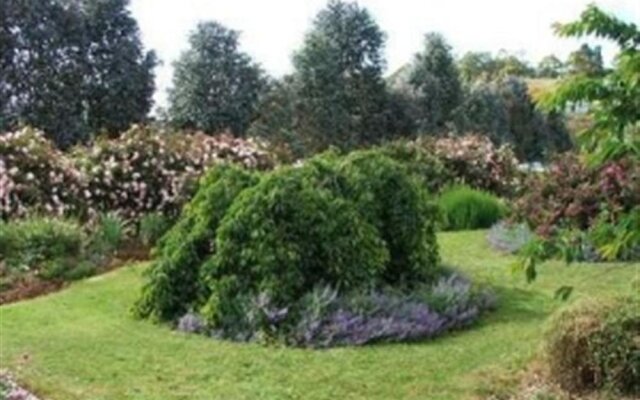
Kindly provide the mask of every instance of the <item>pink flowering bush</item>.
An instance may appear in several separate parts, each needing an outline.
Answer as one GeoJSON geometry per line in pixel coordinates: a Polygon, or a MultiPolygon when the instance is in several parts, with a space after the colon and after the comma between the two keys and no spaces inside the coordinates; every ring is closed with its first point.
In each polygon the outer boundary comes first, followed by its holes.
{"type": "Polygon", "coordinates": [[[455,183],[464,184],[474,188],[488,191],[499,195],[510,196],[514,194],[521,180],[521,175],[518,170],[518,161],[510,147],[505,145],[496,147],[488,137],[479,135],[468,135],[470,136],[441,138],[431,141],[425,141],[424,145],[431,148],[434,153],[444,164],[447,170],[453,175],[455,183]]]}
{"type": "Polygon", "coordinates": [[[266,169],[274,166],[273,158],[256,141],[236,138],[229,135],[210,136],[200,133],[169,132],[138,126],[134,126],[116,139],[99,139],[91,145],[78,147],[67,153],[60,152],[45,138],[43,133],[30,128],[0,135],[0,218],[5,219],[23,217],[30,213],[53,215],[72,215],[84,218],[96,216],[100,212],[115,212],[128,219],[138,219],[148,212],[160,212],[170,217],[177,215],[181,206],[189,199],[205,169],[216,163],[229,162],[242,165],[251,169],[266,169]]]}
{"type": "Polygon", "coordinates": [[[116,210],[128,219],[137,219],[148,212],[160,212],[173,217],[179,212],[180,208],[193,194],[198,179],[207,167],[220,162],[230,162],[244,165],[245,167],[265,169],[272,166],[272,159],[253,142],[224,135],[213,137],[199,133],[191,134],[162,132],[139,126],[134,126],[117,139],[97,141],[93,146],[76,150],[75,160],[86,179],[86,185],[82,193],[83,198],[90,207],[90,212],[116,210]]]}
{"type": "Polygon", "coordinates": [[[83,184],[81,175],[71,162],[45,138],[43,132],[30,128],[25,128],[18,131],[0,135],[0,218],[19,217],[24,216],[28,211],[45,213],[55,215],[63,215],[77,210],[79,193],[83,184]]]}

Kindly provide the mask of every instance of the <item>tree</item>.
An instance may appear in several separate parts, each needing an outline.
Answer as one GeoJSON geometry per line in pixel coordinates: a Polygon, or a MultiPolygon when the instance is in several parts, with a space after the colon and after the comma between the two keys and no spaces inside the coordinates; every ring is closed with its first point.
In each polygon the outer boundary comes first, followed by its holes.
{"type": "Polygon", "coordinates": [[[418,128],[421,132],[437,132],[445,128],[445,123],[450,121],[452,112],[460,103],[462,96],[462,91],[458,72],[451,53],[451,48],[439,33],[430,33],[425,36],[424,51],[416,55],[409,82],[415,93],[418,113],[416,117],[418,128]]]}
{"type": "Polygon", "coordinates": [[[584,44],[578,49],[570,54],[567,62],[569,71],[572,74],[581,74],[589,76],[598,76],[603,74],[604,70],[600,46],[596,46],[592,49],[588,44],[584,44]]]}
{"type": "Polygon", "coordinates": [[[572,104],[587,104],[594,121],[593,125],[580,135],[581,142],[592,163],[600,164],[610,160],[628,156],[640,160],[640,32],[635,24],[626,22],[604,12],[591,4],[581,15],[579,20],[565,24],[556,24],[555,29],[557,34],[563,37],[573,37],[594,36],[612,41],[618,45],[619,51],[615,58],[614,68],[599,75],[584,73],[570,76],[564,79],[557,89],[542,101],[548,109],[561,110],[572,104]]]}
{"type": "Polygon", "coordinates": [[[60,146],[65,147],[88,138],[91,132],[102,130],[113,131],[143,120],[151,106],[153,87],[153,69],[156,63],[153,53],[143,53],[137,25],[127,9],[128,1],[116,0],[91,1],[87,0],[49,0],[45,1],[25,0],[5,0],[0,13],[2,28],[0,32],[1,57],[0,66],[0,129],[12,129],[21,124],[29,124],[42,129],[60,146]]]}
{"type": "Polygon", "coordinates": [[[385,36],[367,10],[354,3],[331,1],[315,18],[312,29],[305,37],[303,48],[294,55],[295,78],[299,83],[299,111],[298,126],[300,134],[309,136],[317,150],[333,145],[348,149],[362,144],[378,142],[391,134],[385,82],[382,78],[384,63],[382,53],[385,36]]]}
{"type": "Polygon", "coordinates": [[[228,130],[237,135],[244,135],[255,113],[259,98],[265,87],[266,82],[261,69],[249,56],[238,49],[239,32],[227,28],[216,22],[205,22],[199,24],[189,37],[189,49],[183,53],[174,65],[173,87],[169,90],[169,105],[168,112],[171,122],[179,127],[197,129],[212,133],[228,130]]]}
{"type": "Polygon", "coordinates": [[[534,71],[526,61],[515,55],[502,50],[500,51],[496,60],[497,77],[502,77],[502,78],[510,76],[521,77],[530,77],[534,75],[534,71]]]}
{"type": "Polygon", "coordinates": [[[551,54],[546,56],[542,58],[538,65],[536,75],[542,78],[556,78],[560,76],[563,72],[565,67],[562,61],[555,56],[556,55],[551,54]]]}
{"type": "Polygon", "coordinates": [[[454,112],[454,128],[459,134],[472,133],[482,134],[490,138],[495,144],[512,143],[514,142],[510,129],[509,122],[509,117],[504,99],[498,92],[495,84],[479,82],[472,87],[465,96],[464,100],[454,112]]]}
{"type": "Polygon", "coordinates": [[[461,79],[469,84],[479,80],[490,81],[497,77],[497,70],[498,66],[491,53],[485,52],[467,52],[457,63],[461,79]]]}
{"type": "Polygon", "coordinates": [[[85,33],[88,42],[85,55],[89,71],[86,92],[86,100],[88,107],[88,128],[93,132],[105,131],[111,134],[122,132],[133,122],[144,121],[153,104],[152,97],[155,89],[153,69],[158,63],[154,51],[144,53],[141,42],[139,28],[127,9],[129,0],[112,0],[104,1],[82,0],[82,5],[86,20],[85,33]]]}

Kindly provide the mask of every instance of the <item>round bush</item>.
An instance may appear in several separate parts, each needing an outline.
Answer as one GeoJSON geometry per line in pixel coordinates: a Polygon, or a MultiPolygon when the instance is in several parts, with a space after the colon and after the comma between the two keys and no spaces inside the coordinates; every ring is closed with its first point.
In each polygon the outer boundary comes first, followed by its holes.
{"type": "Polygon", "coordinates": [[[298,299],[318,284],[325,284],[345,290],[357,287],[373,286],[389,260],[387,248],[378,235],[376,228],[363,218],[354,204],[312,184],[304,168],[282,170],[267,176],[256,186],[243,192],[235,201],[220,224],[216,239],[216,253],[203,267],[210,284],[211,294],[205,314],[215,325],[239,312],[236,300],[239,295],[265,293],[274,304],[285,306],[298,299]]]}
{"type": "Polygon", "coordinates": [[[578,303],[556,315],[552,321],[546,336],[546,356],[551,378],[568,391],[580,391],[604,388],[628,394],[640,394],[640,345],[637,340],[640,335],[640,299],[636,296],[632,298],[624,298],[606,302],[591,300],[578,303]]]}
{"type": "Polygon", "coordinates": [[[505,215],[505,208],[502,204],[499,199],[488,193],[476,190],[463,186],[451,188],[443,192],[439,199],[438,204],[443,216],[443,228],[447,230],[460,230],[489,228],[505,215]]]}
{"type": "Polygon", "coordinates": [[[143,290],[142,296],[136,304],[135,313],[141,317],[153,316],[162,320],[173,319],[183,314],[191,308],[195,307],[206,291],[200,279],[200,270],[202,263],[214,253],[216,232],[219,224],[232,202],[241,191],[255,184],[259,180],[256,174],[231,165],[221,165],[213,168],[201,181],[200,188],[194,198],[185,207],[178,221],[159,241],[154,251],[154,262],[148,272],[148,280],[143,290]]]}

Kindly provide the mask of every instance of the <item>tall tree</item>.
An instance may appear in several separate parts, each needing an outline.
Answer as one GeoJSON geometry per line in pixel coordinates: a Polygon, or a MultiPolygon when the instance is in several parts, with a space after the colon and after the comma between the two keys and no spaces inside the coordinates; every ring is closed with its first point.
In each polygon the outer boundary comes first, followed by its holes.
{"type": "Polygon", "coordinates": [[[416,55],[409,82],[415,93],[417,104],[417,120],[418,128],[422,133],[440,131],[445,127],[445,123],[450,121],[452,111],[460,104],[462,97],[462,91],[458,72],[453,58],[451,54],[451,48],[439,33],[430,33],[425,36],[424,50],[416,55]]]}
{"type": "Polygon", "coordinates": [[[86,91],[86,100],[88,107],[88,125],[92,132],[105,131],[111,134],[118,133],[125,129],[133,122],[143,121],[151,108],[153,93],[155,89],[153,69],[158,64],[154,51],[144,52],[141,42],[139,28],[127,8],[130,0],[110,0],[106,1],[80,0],[86,18],[85,37],[87,41],[86,58],[89,72],[86,91]]]}
{"type": "Polygon", "coordinates": [[[315,17],[312,29],[305,37],[303,48],[294,55],[295,77],[300,83],[299,92],[301,114],[298,122],[301,134],[311,136],[318,149],[331,145],[350,148],[363,143],[372,143],[380,140],[389,134],[386,86],[382,76],[384,65],[382,53],[385,36],[367,10],[355,4],[333,0],[315,17]]]}
{"type": "Polygon", "coordinates": [[[189,49],[185,51],[174,65],[173,87],[169,90],[169,117],[176,126],[199,129],[209,133],[214,133],[228,130],[237,135],[244,135],[255,114],[259,98],[265,87],[265,80],[261,68],[246,54],[240,51],[238,47],[239,32],[227,28],[216,22],[205,22],[199,24],[189,37],[189,49]]]}
{"type": "Polygon", "coordinates": [[[554,55],[552,54],[546,56],[541,59],[537,67],[536,76],[543,78],[556,78],[560,76],[564,71],[565,66],[563,62],[554,55]]]}
{"type": "Polygon", "coordinates": [[[29,124],[44,130],[61,146],[67,146],[88,138],[91,132],[104,130],[114,131],[144,119],[151,105],[155,60],[153,53],[143,53],[137,25],[127,9],[128,0],[103,0],[99,1],[81,0],[4,0],[1,9],[0,58],[0,129],[11,129],[20,124],[29,124]]]}
{"type": "Polygon", "coordinates": [[[497,77],[498,66],[491,53],[485,52],[468,52],[457,62],[460,76],[464,82],[471,83],[479,80],[490,81],[497,77]]]}
{"type": "Polygon", "coordinates": [[[589,76],[598,76],[603,74],[604,69],[600,46],[596,46],[592,48],[587,44],[582,44],[580,48],[569,55],[567,62],[570,74],[581,74],[589,76]]]}

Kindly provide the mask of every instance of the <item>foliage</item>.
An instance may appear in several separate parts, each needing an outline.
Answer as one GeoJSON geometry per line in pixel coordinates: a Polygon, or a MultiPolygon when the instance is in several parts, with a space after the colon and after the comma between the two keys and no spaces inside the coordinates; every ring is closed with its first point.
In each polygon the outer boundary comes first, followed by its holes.
{"type": "Polygon", "coordinates": [[[640,394],[640,354],[638,350],[637,337],[640,332],[640,320],[637,311],[640,304],[638,298],[618,298],[614,301],[590,300],[576,304],[557,315],[553,320],[546,336],[546,352],[551,378],[568,390],[579,391],[603,388],[629,394],[640,394]]]}
{"type": "Polygon", "coordinates": [[[640,152],[639,134],[640,108],[640,54],[638,50],[640,43],[640,32],[635,24],[625,22],[602,11],[594,5],[589,5],[581,15],[579,20],[569,23],[556,25],[556,33],[562,36],[571,37],[594,36],[612,41],[618,45],[620,50],[615,59],[614,68],[601,76],[594,76],[582,73],[567,77],[555,91],[544,100],[544,106],[554,109],[562,109],[574,104],[587,104],[594,123],[580,135],[584,150],[589,154],[591,163],[599,164],[628,156],[638,159],[640,152]]]}
{"type": "Polygon", "coordinates": [[[117,211],[128,219],[137,219],[150,212],[161,212],[171,218],[177,216],[181,207],[191,196],[195,190],[197,179],[208,167],[221,162],[231,162],[240,164],[250,168],[266,168],[272,165],[272,160],[254,141],[239,139],[224,135],[213,137],[198,133],[192,135],[162,132],[151,128],[134,126],[117,139],[97,141],[92,147],[78,149],[75,155],[75,161],[88,181],[83,193],[85,201],[90,205],[89,213],[117,211]]]}
{"type": "Polygon", "coordinates": [[[15,132],[0,135],[0,219],[25,216],[29,212],[41,212],[60,216],[78,211],[78,198],[84,183],[79,172],[67,158],[64,154],[53,147],[52,143],[46,140],[42,132],[29,128],[25,128],[15,132]]]}
{"type": "Polygon", "coordinates": [[[467,327],[478,319],[481,313],[494,307],[496,301],[491,292],[476,290],[466,278],[453,274],[442,278],[432,286],[421,286],[410,292],[406,293],[388,288],[374,291],[358,291],[342,294],[329,286],[317,286],[298,301],[280,309],[273,306],[270,299],[263,294],[256,298],[245,301],[244,312],[239,315],[240,320],[235,320],[214,332],[215,336],[237,340],[275,340],[297,346],[319,348],[360,345],[383,342],[414,341],[438,336],[449,330],[467,327]],[[280,325],[284,316],[292,313],[300,315],[295,325],[282,329],[280,325]]]}
{"type": "Polygon", "coordinates": [[[370,285],[378,281],[389,259],[389,253],[375,228],[358,211],[355,204],[334,195],[328,190],[315,187],[304,177],[305,169],[285,169],[266,177],[256,186],[242,193],[232,205],[220,224],[216,239],[216,253],[204,267],[204,274],[211,283],[211,296],[207,305],[206,318],[218,324],[224,324],[225,319],[238,313],[236,297],[241,294],[250,295],[263,290],[275,305],[286,304],[299,298],[320,282],[345,289],[370,285]]]}
{"type": "Polygon", "coordinates": [[[585,76],[595,77],[603,75],[604,69],[601,51],[601,47],[599,45],[592,48],[587,44],[585,43],[577,50],[570,54],[567,61],[568,71],[571,74],[577,74],[585,76]]]}
{"type": "Polygon", "coordinates": [[[6,265],[10,269],[35,269],[38,264],[57,258],[75,257],[80,253],[87,239],[85,233],[77,222],[50,218],[31,218],[10,223],[0,222],[0,255],[6,265]]]}
{"type": "Polygon", "coordinates": [[[535,236],[526,223],[514,223],[504,220],[493,225],[487,235],[487,240],[493,248],[506,253],[515,254],[530,242],[535,239],[535,236]]]}
{"type": "Polygon", "coordinates": [[[445,167],[445,163],[435,155],[431,146],[425,144],[424,140],[419,139],[414,141],[401,140],[392,142],[380,147],[379,150],[386,156],[403,165],[408,172],[416,179],[418,183],[430,193],[437,193],[454,179],[452,173],[445,167]]]}
{"type": "Polygon", "coordinates": [[[102,213],[98,215],[97,219],[93,222],[91,242],[91,250],[95,251],[98,254],[110,254],[120,247],[129,233],[129,228],[124,220],[118,215],[112,212],[113,213],[102,213]]]}
{"type": "Polygon", "coordinates": [[[239,33],[228,29],[216,22],[204,22],[199,24],[189,37],[189,49],[183,53],[174,66],[173,86],[169,93],[169,117],[172,123],[181,128],[197,129],[209,133],[231,132],[235,135],[244,135],[255,114],[258,100],[265,86],[265,82],[262,71],[258,65],[254,63],[248,55],[240,51],[238,41],[239,33]]]}
{"type": "Polygon", "coordinates": [[[522,178],[518,170],[518,162],[511,147],[507,145],[496,147],[487,136],[473,135],[466,136],[441,138],[431,142],[425,140],[422,145],[432,148],[432,152],[444,163],[445,167],[454,178],[452,183],[463,184],[472,188],[487,191],[502,196],[509,196],[514,194],[522,178]]]}
{"type": "Polygon", "coordinates": [[[325,149],[331,144],[347,150],[362,144],[376,143],[394,134],[389,127],[390,116],[387,110],[387,94],[382,74],[384,66],[382,51],[384,43],[384,35],[368,11],[355,3],[333,0],[314,18],[312,30],[307,33],[302,49],[294,55],[295,79],[299,84],[297,97],[299,116],[296,120],[296,133],[309,138],[315,151],[325,149]]]}
{"type": "Polygon", "coordinates": [[[455,130],[463,134],[471,132],[489,137],[493,143],[501,144],[514,143],[513,137],[510,127],[510,116],[508,112],[504,98],[498,91],[495,83],[488,83],[478,82],[470,87],[465,95],[463,100],[459,106],[454,110],[452,117],[455,130]]]}
{"type": "Polygon", "coordinates": [[[137,24],[130,14],[127,0],[89,1],[64,2],[60,1],[29,2],[10,0],[3,3],[3,11],[0,15],[2,30],[0,34],[3,46],[0,79],[0,131],[17,129],[19,125],[28,124],[46,131],[58,146],[66,147],[86,139],[93,133],[104,130],[114,134],[134,122],[142,122],[151,107],[154,87],[153,69],[157,63],[154,53],[143,51],[137,24]]]}
{"type": "Polygon", "coordinates": [[[171,228],[173,220],[161,213],[156,212],[152,212],[141,217],[138,227],[138,236],[142,243],[147,246],[154,246],[160,238],[171,228]]]}
{"type": "Polygon", "coordinates": [[[473,84],[479,82],[489,82],[510,76],[517,77],[529,77],[534,74],[534,70],[529,66],[527,62],[514,55],[502,50],[495,56],[487,52],[467,52],[459,59],[457,64],[462,80],[468,84],[473,84]]]}
{"type": "MultiPolygon", "coordinates": [[[[152,316],[162,320],[172,320],[191,310],[202,312],[208,323],[215,328],[235,326],[234,330],[239,336],[244,329],[236,325],[260,293],[274,308],[297,301],[316,285],[322,283],[340,290],[363,289],[383,285],[412,286],[435,279],[440,274],[434,228],[437,211],[402,165],[385,156],[381,150],[353,152],[345,158],[331,152],[311,159],[301,166],[283,168],[265,175],[260,180],[254,175],[232,168],[219,172],[214,171],[201,185],[196,197],[186,207],[179,221],[158,243],[148,282],[135,311],[141,317],[152,316]]],[[[262,316],[253,322],[270,324],[262,316]]]]}
{"type": "Polygon", "coordinates": [[[457,70],[451,53],[451,48],[439,33],[430,33],[425,36],[423,52],[416,55],[409,79],[409,84],[415,97],[416,117],[419,133],[432,133],[444,130],[446,122],[450,120],[452,112],[461,103],[462,91],[457,70]]]}
{"type": "Polygon", "coordinates": [[[221,221],[235,198],[246,188],[254,185],[257,181],[257,175],[230,165],[223,165],[214,168],[202,178],[200,188],[193,199],[187,204],[175,225],[158,242],[154,252],[155,259],[148,273],[148,280],[134,310],[135,314],[140,317],[154,317],[164,320],[171,319],[183,314],[198,303],[203,301],[205,289],[200,277],[202,264],[216,251],[215,238],[221,221]]]}
{"type": "Polygon", "coordinates": [[[623,160],[606,164],[596,168],[589,167],[572,154],[557,158],[549,167],[546,173],[531,176],[524,185],[529,189],[515,203],[515,213],[525,220],[543,236],[548,236],[557,228],[573,228],[581,230],[587,230],[601,214],[610,222],[616,222],[621,215],[628,213],[635,205],[640,204],[640,166],[632,160],[623,160]]]}
{"type": "Polygon", "coordinates": [[[565,71],[565,64],[553,54],[551,54],[542,58],[538,64],[536,74],[537,77],[542,78],[549,78],[553,79],[557,78],[562,75],[565,71]]]}
{"type": "Polygon", "coordinates": [[[440,196],[438,200],[438,205],[443,215],[443,228],[447,230],[462,230],[488,228],[495,223],[505,215],[505,206],[501,203],[499,199],[488,193],[472,189],[465,186],[459,186],[447,189],[440,196]]]}

